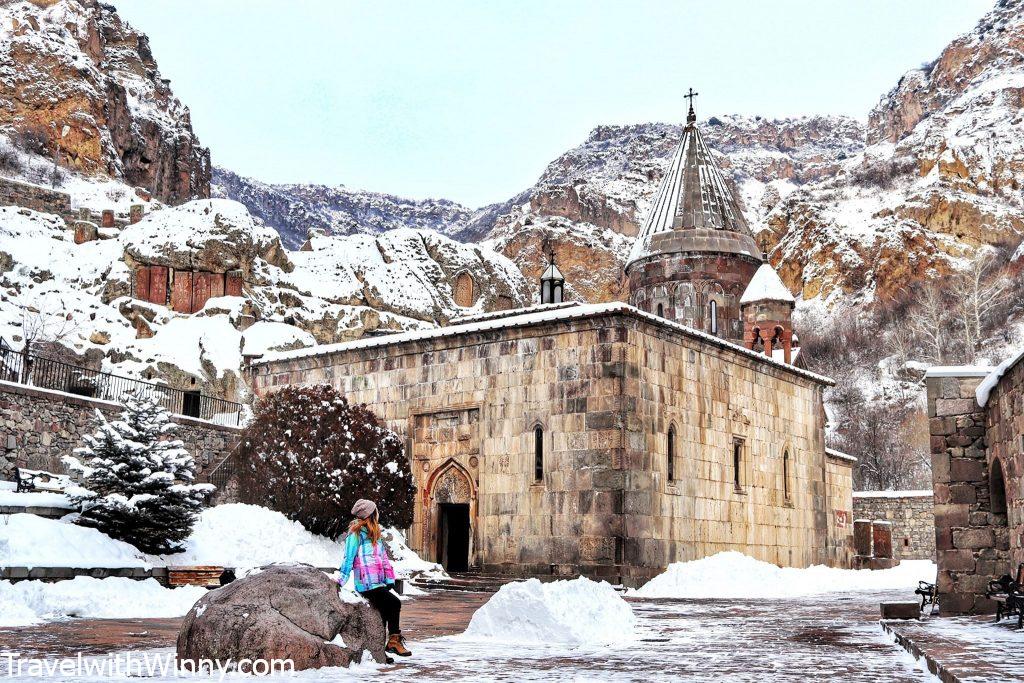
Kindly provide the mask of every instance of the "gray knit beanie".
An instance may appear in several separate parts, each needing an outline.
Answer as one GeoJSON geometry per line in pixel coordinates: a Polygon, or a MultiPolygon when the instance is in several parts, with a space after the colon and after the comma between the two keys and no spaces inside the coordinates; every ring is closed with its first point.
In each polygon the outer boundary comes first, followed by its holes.
{"type": "Polygon", "coordinates": [[[374,502],[366,499],[358,499],[354,505],[351,512],[357,519],[366,519],[373,515],[376,512],[377,508],[374,502]]]}

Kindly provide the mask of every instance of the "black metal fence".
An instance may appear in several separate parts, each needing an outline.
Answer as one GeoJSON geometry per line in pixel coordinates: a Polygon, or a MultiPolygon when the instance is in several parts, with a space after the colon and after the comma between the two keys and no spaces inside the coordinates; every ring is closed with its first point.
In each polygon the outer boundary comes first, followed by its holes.
{"type": "Polygon", "coordinates": [[[202,395],[199,391],[182,390],[74,365],[23,351],[16,351],[0,342],[0,380],[87,397],[120,402],[125,393],[132,392],[138,395],[155,396],[166,409],[172,413],[236,427],[240,424],[242,405],[238,403],[202,395]]]}

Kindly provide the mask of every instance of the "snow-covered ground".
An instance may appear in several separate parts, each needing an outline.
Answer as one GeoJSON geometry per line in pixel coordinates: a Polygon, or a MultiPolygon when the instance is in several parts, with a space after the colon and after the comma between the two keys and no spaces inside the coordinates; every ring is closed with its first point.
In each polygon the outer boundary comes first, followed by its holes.
{"type": "Polygon", "coordinates": [[[73,617],[92,618],[153,618],[182,616],[208,591],[204,588],[190,586],[168,589],[152,578],[140,581],[127,578],[105,578],[77,577],[71,580],[49,583],[40,581],[0,582],[0,626],[26,626],[48,619],[73,617]]]}
{"type": "Polygon", "coordinates": [[[647,598],[755,598],[760,599],[789,598],[831,593],[844,594],[853,591],[875,591],[901,589],[912,591],[920,580],[935,582],[937,565],[927,560],[904,560],[894,568],[876,571],[841,569],[818,565],[806,568],[786,568],[760,561],[735,551],[728,551],[690,562],[673,563],[667,570],[638,589],[630,591],[631,596],[647,598]]]}
{"type": "MultiPolygon", "coordinates": [[[[230,504],[204,509],[182,553],[160,556],[144,554],[129,544],[112,539],[101,532],[72,524],[73,515],[57,521],[28,514],[0,515],[0,566],[36,567],[115,568],[190,565],[220,565],[244,571],[276,562],[300,562],[327,569],[341,564],[342,544],[312,533],[278,512],[256,505],[230,504]]],[[[0,626],[15,626],[45,618],[72,617],[154,617],[183,615],[205,590],[173,591],[159,585],[155,580],[137,581],[118,578],[99,579],[81,578],[49,584],[41,581],[0,582],[0,626]]],[[[436,577],[446,576],[439,565],[425,561],[409,548],[400,532],[389,528],[384,537],[394,558],[395,571],[401,578],[419,574],[436,577]]],[[[409,595],[419,592],[409,585],[409,595]]]]}
{"type": "Polygon", "coordinates": [[[630,607],[610,584],[581,577],[574,580],[543,583],[536,579],[505,585],[482,607],[475,613],[464,635],[466,638],[539,645],[562,645],[573,648],[583,645],[602,646],[629,641],[634,638],[635,617],[630,607]]]}

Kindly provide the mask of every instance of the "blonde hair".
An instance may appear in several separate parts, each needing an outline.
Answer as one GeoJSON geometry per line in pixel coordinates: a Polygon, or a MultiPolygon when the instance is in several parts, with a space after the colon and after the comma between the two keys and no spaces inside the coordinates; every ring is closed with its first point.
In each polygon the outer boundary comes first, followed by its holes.
{"type": "Polygon", "coordinates": [[[357,534],[364,530],[372,543],[376,544],[381,539],[382,531],[378,521],[378,517],[376,512],[369,517],[364,519],[354,519],[349,527],[350,533],[357,534]]]}

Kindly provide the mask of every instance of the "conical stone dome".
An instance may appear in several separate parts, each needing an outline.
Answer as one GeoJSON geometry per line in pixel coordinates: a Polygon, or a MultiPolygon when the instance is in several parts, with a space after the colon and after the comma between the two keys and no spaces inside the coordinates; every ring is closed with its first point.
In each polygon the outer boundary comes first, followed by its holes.
{"type": "Polygon", "coordinates": [[[743,332],[738,301],[761,263],[761,255],[734,194],[701,135],[691,106],[682,136],[650,211],[636,239],[626,266],[631,304],[641,309],[732,340],[742,340],[743,332]]]}

